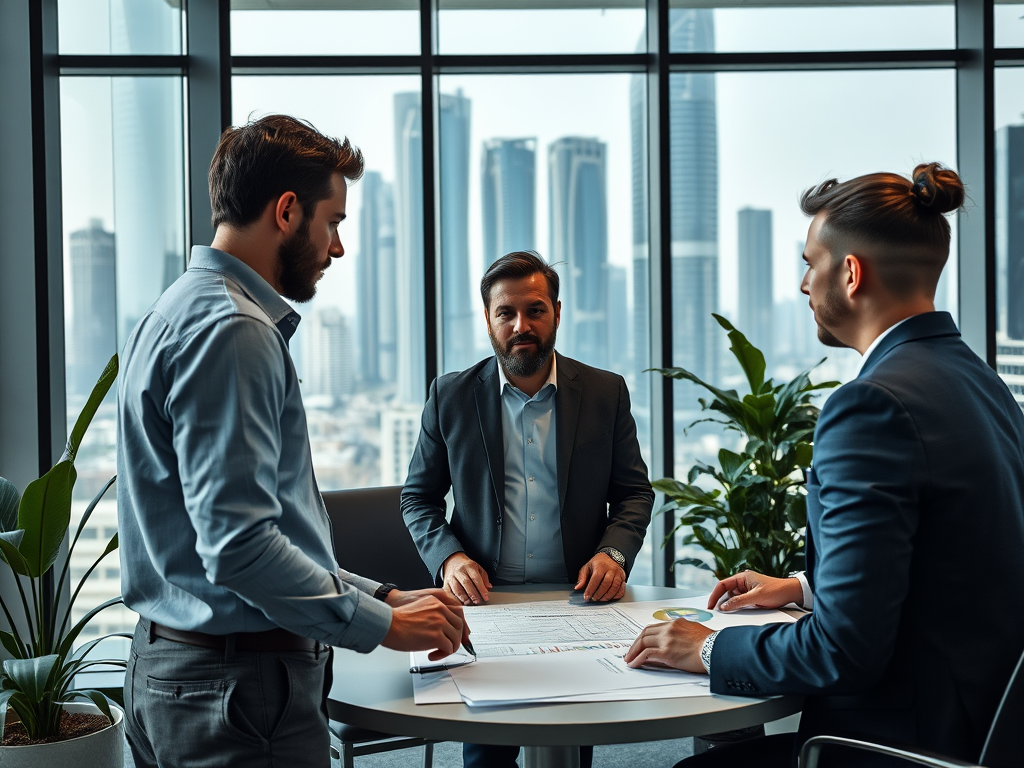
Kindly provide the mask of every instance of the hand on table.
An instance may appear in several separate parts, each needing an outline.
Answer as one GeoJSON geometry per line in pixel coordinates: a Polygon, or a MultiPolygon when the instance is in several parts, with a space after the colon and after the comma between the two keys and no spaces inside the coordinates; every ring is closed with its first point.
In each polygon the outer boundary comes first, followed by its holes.
{"type": "Polygon", "coordinates": [[[479,604],[489,600],[489,590],[493,588],[486,571],[478,564],[463,552],[456,552],[449,556],[442,565],[444,591],[451,595],[462,604],[479,604]]]}
{"type": "Polygon", "coordinates": [[[756,572],[747,570],[726,579],[719,581],[711,593],[707,608],[717,607],[723,611],[732,611],[745,607],[768,608],[778,608],[790,603],[803,604],[803,593],[799,580],[795,578],[778,578],[765,576],[756,572]],[[730,597],[718,606],[718,600],[727,594],[730,597]]]}
{"type": "MultiPolygon", "coordinates": [[[[468,635],[468,630],[461,605],[455,604],[449,596],[438,597],[435,593],[443,590],[420,590],[423,594],[403,601],[402,596],[396,598],[397,605],[393,605],[392,622],[388,632],[381,644],[390,649],[404,651],[432,650],[428,657],[431,661],[443,658],[455,652],[468,635]]],[[[387,602],[391,604],[390,593],[387,602]]],[[[413,593],[402,593],[407,596],[413,593]]]]}
{"type": "Polygon", "coordinates": [[[607,601],[619,599],[625,594],[626,575],[624,570],[608,555],[604,553],[597,553],[579,571],[578,580],[574,587],[575,591],[584,588],[584,599],[588,601],[607,601]]]}
{"type": "Polygon", "coordinates": [[[684,619],[677,619],[673,621],[647,626],[636,639],[623,658],[631,667],[638,668],[645,665],[668,667],[695,673],[706,673],[700,655],[704,641],[713,631],[700,624],[684,619]]]}

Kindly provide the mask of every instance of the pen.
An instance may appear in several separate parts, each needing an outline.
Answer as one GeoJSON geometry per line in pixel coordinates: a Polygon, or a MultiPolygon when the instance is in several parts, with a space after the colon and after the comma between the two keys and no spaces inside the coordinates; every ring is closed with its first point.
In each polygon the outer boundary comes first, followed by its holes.
{"type": "Polygon", "coordinates": [[[462,644],[465,649],[475,658],[477,658],[477,653],[471,642],[468,637],[462,644]]]}

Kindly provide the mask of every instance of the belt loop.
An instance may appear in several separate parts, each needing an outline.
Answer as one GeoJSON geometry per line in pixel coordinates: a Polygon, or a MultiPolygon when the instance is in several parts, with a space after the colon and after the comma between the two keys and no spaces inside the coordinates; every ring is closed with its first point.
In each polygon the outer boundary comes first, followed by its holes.
{"type": "Polygon", "coordinates": [[[231,633],[225,636],[225,650],[224,659],[225,663],[229,663],[233,661],[235,652],[237,637],[237,633],[231,633]]]}
{"type": "Polygon", "coordinates": [[[155,637],[155,623],[149,620],[147,629],[148,639],[148,643],[150,644],[154,643],[155,637]]]}

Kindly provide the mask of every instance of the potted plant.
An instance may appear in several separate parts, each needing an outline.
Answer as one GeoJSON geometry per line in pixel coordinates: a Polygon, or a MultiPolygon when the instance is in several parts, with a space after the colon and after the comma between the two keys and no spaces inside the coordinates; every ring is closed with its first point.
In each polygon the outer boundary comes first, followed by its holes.
{"type": "Polygon", "coordinates": [[[672,541],[677,531],[686,530],[682,543],[703,547],[711,562],[688,556],[674,562],[712,571],[719,580],[748,568],[769,576],[782,577],[803,567],[803,531],[807,523],[803,470],[810,466],[813,453],[813,435],[820,409],[810,403],[816,391],[838,386],[839,382],[811,383],[808,369],[786,384],[765,379],[765,356],[725,319],[715,313],[714,318],[728,333],[731,351],[740,364],[750,389],[745,395],[715,387],[682,368],[653,369],[667,377],[692,381],[711,393],[711,399],[699,398],[702,410],[712,414],[689,425],[711,421],[743,436],[745,443],[740,454],[722,447],[718,454],[718,467],[698,462],[690,469],[685,483],[668,477],[652,483],[667,498],[659,513],[677,509],[682,513],[662,544],[672,541]],[[705,475],[718,486],[709,489],[695,483],[705,475]]]}
{"type": "Polygon", "coordinates": [[[11,631],[0,631],[0,642],[11,658],[4,660],[0,674],[0,724],[11,709],[18,723],[5,723],[4,746],[0,746],[0,766],[123,766],[123,713],[116,705],[117,693],[75,687],[76,675],[96,666],[126,667],[124,659],[92,659],[86,657],[100,642],[112,636],[131,637],[124,632],[99,638],[74,649],[75,642],[88,622],[103,609],[122,602],[119,596],[89,610],[81,620],[72,624],[72,607],[91,571],[119,545],[116,533],[65,602],[61,597],[70,589],[69,572],[70,555],[99,500],[115,481],[112,477],[86,509],[69,546],[69,552],[57,577],[51,601],[43,582],[51,574],[70,525],[72,492],[77,476],[74,464],[84,433],[115,378],[118,368],[116,354],[108,363],[75,424],[61,459],[44,475],[27,486],[21,497],[12,483],[0,477],[0,556],[14,574],[12,587],[0,596],[0,607],[11,631]]]}

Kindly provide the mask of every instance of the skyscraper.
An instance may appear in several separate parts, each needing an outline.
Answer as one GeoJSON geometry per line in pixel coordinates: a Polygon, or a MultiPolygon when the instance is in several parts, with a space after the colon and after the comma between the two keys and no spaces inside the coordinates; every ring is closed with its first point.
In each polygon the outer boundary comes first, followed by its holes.
{"type": "Polygon", "coordinates": [[[426,370],[424,329],[422,319],[425,315],[423,292],[424,277],[423,264],[422,137],[420,92],[396,94],[394,102],[396,175],[394,196],[396,264],[393,279],[397,297],[397,387],[396,400],[403,403],[420,403],[424,402],[426,370]]]}
{"type": "Polygon", "coordinates": [[[310,314],[305,337],[306,378],[304,382],[306,394],[336,397],[351,394],[355,377],[355,353],[351,330],[348,320],[336,306],[315,307],[310,314]]]}
{"type": "MultiPolygon", "coordinates": [[[[686,368],[707,381],[717,381],[721,332],[711,315],[718,308],[718,171],[715,78],[711,73],[675,73],[670,77],[671,187],[673,309],[676,313],[673,329],[673,364],[686,368]]],[[[713,13],[711,9],[674,10],[670,16],[670,44],[673,51],[712,51],[714,39],[713,13]]]]}
{"type": "Polygon", "coordinates": [[[87,229],[75,231],[69,235],[70,288],[72,312],[70,318],[68,360],[68,395],[87,397],[110,357],[118,350],[116,326],[117,322],[115,236],[104,229],[100,219],[91,219],[87,229]]]}
{"type": "Polygon", "coordinates": [[[1024,125],[1003,126],[996,134],[996,238],[997,268],[999,273],[997,305],[999,314],[999,328],[1009,339],[1024,340],[1024,125]]]}
{"type": "MultiPolygon", "coordinates": [[[[688,369],[709,382],[717,379],[720,330],[710,314],[718,309],[718,245],[717,124],[714,74],[704,73],[676,73],[670,76],[670,136],[672,293],[673,329],[673,365],[688,369]]],[[[631,86],[631,130],[632,134],[635,348],[648,350],[646,289],[648,277],[646,196],[638,192],[646,188],[646,161],[645,78],[637,75],[631,86]]],[[[674,52],[714,51],[713,11],[711,9],[670,9],[669,48],[674,52]]]]}
{"type": "Polygon", "coordinates": [[[482,157],[482,192],[484,249],[483,254],[483,267],[485,271],[495,260],[512,251],[535,250],[535,214],[536,138],[496,139],[484,141],[482,157]]]}
{"type": "Polygon", "coordinates": [[[606,280],[608,301],[608,362],[610,369],[624,375],[634,368],[632,344],[632,319],[629,314],[628,299],[628,280],[626,267],[610,263],[606,264],[607,276],[606,280]]]}
{"type": "Polygon", "coordinates": [[[772,211],[748,208],[738,211],[738,253],[739,289],[738,326],[752,344],[763,352],[768,361],[769,371],[771,365],[773,334],[773,267],[772,244],[772,211]]]}
{"type": "Polygon", "coordinates": [[[362,180],[363,203],[360,212],[360,247],[356,256],[358,293],[356,299],[357,305],[359,376],[362,382],[370,386],[395,381],[397,344],[396,334],[394,204],[392,186],[383,180],[379,172],[367,171],[362,180]]]}
{"type": "Polygon", "coordinates": [[[594,138],[564,137],[551,144],[548,151],[549,182],[550,262],[565,262],[560,293],[562,312],[559,334],[562,350],[588,364],[599,367],[608,367],[607,270],[606,144],[594,138]]]}
{"type": "MultiPolygon", "coordinates": [[[[424,399],[426,371],[424,330],[423,273],[422,120],[420,93],[395,94],[396,174],[395,211],[396,251],[396,279],[398,290],[398,400],[407,403],[421,403],[424,399]]],[[[439,168],[441,195],[440,210],[442,335],[444,348],[444,369],[457,371],[476,362],[472,323],[477,314],[469,276],[468,220],[469,181],[470,101],[459,92],[455,94],[441,94],[439,101],[439,168]]]]}
{"type": "MultiPolygon", "coordinates": [[[[135,324],[167,286],[169,277],[180,275],[185,266],[185,214],[183,120],[180,78],[156,77],[111,77],[112,147],[114,186],[114,220],[117,233],[117,346],[119,350],[135,324]],[[176,258],[177,270],[169,261],[176,258]]],[[[111,14],[111,44],[114,51],[133,52],[171,51],[180,46],[173,25],[165,24],[166,3],[119,1],[120,11],[111,14]]]]}

